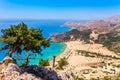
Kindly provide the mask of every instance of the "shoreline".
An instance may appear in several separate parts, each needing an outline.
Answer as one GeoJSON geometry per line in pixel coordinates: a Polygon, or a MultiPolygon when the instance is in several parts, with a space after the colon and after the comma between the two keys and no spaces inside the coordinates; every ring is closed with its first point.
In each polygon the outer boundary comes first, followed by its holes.
{"type": "MultiPolygon", "coordinates": [[[[80,41],[70,41],[68,42],[63,43],[66,44],[66,48],[65,49],[61,54],[57,55],[55,61],[56,59],[55,64],[56,65],[57,65],[57,61],[61,59],[60,58],[66,57],[69,64],[66,66],[64,66],[64,70],[61,71],[57,70],[55,70],[59,73],[63,71],[68,74],[72,74],[70,72],[74,73],[76,76],[81,77],[86,77],[88,79],[92,78],[90,77],[95,78],[105,76],[107,76],[105,72],[104,74],[105,71],[112,72],[111,69],[115,69],[116,71],[116,73],[108,74],[108,75],[112,76],[111,75],[113,76],[118,73],[120,72],[120,70],[117,69],[120,69],[120,68],[113,68],[113,66],[111,65],[118,64],[119,64],[120,60],[110,58],[113,60],[105,59],[102,57],[89,57],[81,55],[82,54],[75,51],[79,50],[83,50],[92,52],[96,52],[96,53],[100,52],[102,56],[103,55],[106,56],[106,55],[119,57],[120,59],[120,56],[117,56],[114,52],[110,51],[105,47],[104,47],[100,44],[85,44],[84,42],[80,41]],[[101,66],[99,65],[103,65],[100,63],[104,61],[106,63],[107,66],[99,67],[101,66]],[[108,64],[110,63],[114,63],[110,65],[107,65],[108,64]],[[83,73],[88,72],[85,74],[83,73]],[[96,73],[91,73],[94,72],[96,73]],[[107,70],[106,68],[107,67],[107,70]]],[[[52,60],[50,61],[51,63],[50,65],[52,65],[53,60],[52,62],[52,60]]]]}
{"type": "MultiPolygon", "coordinates": [[[[59,54],[55,55],[55,65],[56,63],[59,59],[63,57],[63,53],[64,53],[67,47],[67,44],[64,42],[59,42],[63,44],[64,44],[64,48],[63,49],[59,54]]],[[[53,55],[52,57],[49,61],[51,66],[52,66],[53,60],[53,55]]]]}
{"type": "Polygon", "coordinates": [[[62,52],[56,55],[56,59],[60,59],[60,56],[64,57],[63,56],[63,54],[67,48],[67,44],[64,42],[62,43],[65,45],[63,50],[61,51],[62,52]]]}
{"type": "Polygon", "coordinates": [[[64,42],[56,42],[58,43],[62,43],[64,45],[61,50],[61,51],[57,53],[50,58],[49,57],[49,61],[53,60],[53,56],[56,56],[57,57],[62,54],[65,50],[67,46],[64,42]]]}
{"type": "Polygon", "coordinates": [[[60,54],[56,55],[56,59],[62,57],[66,57],[68,54],[66,54],[66,52],[69,52],[70,55],[72,52],[72,54],[75,53],[75,50],[83,50],[93,52],[99,53],[99,52],[103,55],[108,55],[120,57],[112,51],[108,50],[107,48],[102,46],[102,44],[85,44],[84,42],[80,41],[69,41],[67,42],[62,42],[66,45],[64,49],[60,54]]]}

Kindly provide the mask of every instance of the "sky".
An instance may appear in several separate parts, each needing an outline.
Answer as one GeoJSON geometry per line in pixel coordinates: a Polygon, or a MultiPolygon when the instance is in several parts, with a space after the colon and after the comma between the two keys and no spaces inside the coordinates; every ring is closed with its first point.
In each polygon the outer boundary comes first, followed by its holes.
{"type": "Polygon", "coordinates": [[[116,15],[120,15],[120,0],[0,0],[0,19],[66,19],[85,20],[101,18],[105,18],[116,15]]]}

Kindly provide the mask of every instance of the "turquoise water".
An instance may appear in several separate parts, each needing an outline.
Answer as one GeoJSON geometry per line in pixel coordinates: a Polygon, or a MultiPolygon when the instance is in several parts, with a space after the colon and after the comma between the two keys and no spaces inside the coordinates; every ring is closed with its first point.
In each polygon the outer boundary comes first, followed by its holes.
{"type": "MultiPolygon", "coordinates": [[[[51,42],[51,46],[50,47],[45,49],[41,52],[43,55],[42,57],[40,54],[38,54],[30,56],[30,63],[29,64],[33,65],[38,64],[40,59],[44,59],[47,60],[45,59],[51,60],[53,57],[54,56],[58,55],[63,52],[66,46],[65,44],[57,42],[51,42]]],[[[24,52],[21,54],[23,58],[26,58],[26,56],[28,52],[24,52]]],[[[17,60],[17,62],[19,65],[23,63],[25,61],[23,60],[17,60]]],[[[16,57],[15,53],[14,56],[15,57],[16,57]]],[[[18,55],[17,54],[17,56],[18,56],[18,55]]]]}
{"type": "MultiPolygon", "coordinates": [[[[7,28],[12,24],[17,24],[21,22],[27,23],[26,24],[30,27],[39,28],[43,30],[43,32],[42,32],[46,39],[47,38],[48,38],[51,33],[57,32],[62,33],[67,31],[71,29],[69,28],[62,27],[62,25],[67,21],[63,20],[0,20],[0,30],[3,29],[7,28]]],[[[52,56],[60,54],[64,49],[65,48],[65,44],[57,42],[52,42],[49,44],[51,44],[49,48],[43,49],[41,53],[43,54],[43,56],[39,55],[40,54],[30,56],[30,64],[38,64],[39,59],[43,58],[44,59],[51,59],[52,57],[52,56]]],[[[13,57],[15,58],[17,58],[15,57],[20,58],[18,61],[17,59],[18,64],[22,64],[20,63],[24,62],[24,60],[20,60],[21,58],[22,55],[22,58],[26,58],[27,54],[31,52],[27,52],[23,51],[24,52],[20,55],[16,55],[15,53],[13,57]]],[[[4,51],[0,51],[0,61],[3,60],[3,59],[8,51],[8,50],[4,51]]],[[[0,47],[4,46],[2,45],[4,44],[0,43],[0,47]]],[[[2,35],[1,31],[0,34],[1,35],[2,35]]]]}
{"type": "Polygon", "coordinates": [[[30,64],[37,64],[39,62],[39,58],[48,59],[49,59],[49,60],[53,58],[53,56],[54,56],[58,55],[64,51],[66,45],[62,43],[56,43],[58,42],[54,43],[52,42],[50,47],[42,51],[44,52],[41,53],[45,54],[43,56],[37,55],[36,59],[37,58],[38,59],[33,60],[35,59],[31,59],[30,64]]]}

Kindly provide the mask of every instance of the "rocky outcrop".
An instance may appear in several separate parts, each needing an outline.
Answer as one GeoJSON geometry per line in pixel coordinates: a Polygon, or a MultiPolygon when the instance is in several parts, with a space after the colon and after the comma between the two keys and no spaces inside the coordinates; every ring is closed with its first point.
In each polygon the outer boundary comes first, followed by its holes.
{"type": "Polygon", "coordinates": [[[71,71],[67,72],[69,71],[60,71],[59,70],[58,75],[59,80],[74,80],[75,76],[76,77],[71,71]]]}
{"type": "Polygon", "coordinates": [[[58,80],[56,72],[54,71],[55,70],[49,67],[44,68],[44,67],[37,66],[33,66],[19,67],[17,64],[13,63],[8,63],[8,65],[4,64],[5,60],[13,60],[11,58],[7,57],[1,62],[0,67],[0,80],[58,80]]]}
{"type": "Polygon", "coordinates": [[[26,73],[28,72],[22,73],[21,74],[21,70],[16,64],[10,63],[9,62],[8,66],[3,65],[5,64],[1,65],[2,69],[0,73],[0,80],[41,80],[41,78],[37,78],[31,74],[26,73]]]}
{"type": "Polygon", "coordinates": [[[90,35],[90,43],[93,43],[97,41],[98,39],[98,35],[100,34],[98,34],[93,31],[92,32],[90,35]]]}

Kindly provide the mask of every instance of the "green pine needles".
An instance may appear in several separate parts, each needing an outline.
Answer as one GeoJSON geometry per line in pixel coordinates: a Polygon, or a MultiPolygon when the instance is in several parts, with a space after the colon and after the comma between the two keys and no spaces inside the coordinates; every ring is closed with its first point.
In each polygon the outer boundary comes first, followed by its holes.
{"type": "Polygon", "coordinates": [[[42,49],[41,51],[41,47],[45,47],[43,48],[49,47],[49,41],[46,39],[44,37],[41,32],[42,32],[42,30],[33,28],[28,28],[28,26],[24,23],[23,22],[17,25],[12,25],[8,28],[7,29],[3,29],[1,30],[2,34],[1,38],[0,39],[1,42],[5,44],[5,46],[0,49],[3,50],[9,49],[8,56],[9,56],[11,57],[13,53],[13,52],[22,53],[23,49],[25,51],[30,51],[34,53],[41,53],[42,49]]]}

